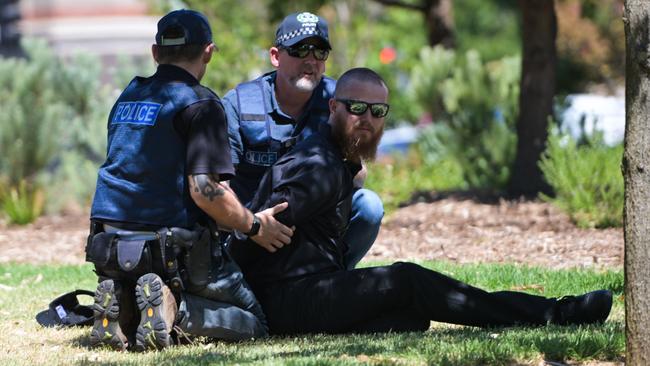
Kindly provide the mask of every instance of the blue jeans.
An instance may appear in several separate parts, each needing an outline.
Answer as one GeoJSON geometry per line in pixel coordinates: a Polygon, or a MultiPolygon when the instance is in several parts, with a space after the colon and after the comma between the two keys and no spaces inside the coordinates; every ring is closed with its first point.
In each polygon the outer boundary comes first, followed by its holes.
{"type": "Polygon", "coordinates": [[[183,331],[194,336],[202,336],[233,341],[264,337],[268,335],[268,328],[265,316],[260,305],[252,291],[244,279],[239,267],[230,257],[225,249],[218,243],[216,249],[208,260],[212,263],[208,282],[204,287],[197,289],[189,289],[181,294],[181,301],[179,306],[180,320],[178,324],[183,331]]]}
{"type": "Polygon", "coordinates": [[[377,194],[371,190],[360,188],[353,193],[351,218],[349,226],[343,238],[344,242],[348,244],[348,250],[344,257],[345,263],[347,269],[353,269],[369,250],[377,237],[384,213],[383,204],[381,200],[377,194]]]}
{"type": "Polygon", "coordinates": [[[262,338],[268,335],[267,326],[261,323],[259,318],[252,313],[232,304],[214,300],[188,293],[181,293],[181,300],[178,311],[184,315],[178,324],[183,331],[194,336],[204,336],[223,340],[234,341],[245,340],[253,338],[262,338]]]}

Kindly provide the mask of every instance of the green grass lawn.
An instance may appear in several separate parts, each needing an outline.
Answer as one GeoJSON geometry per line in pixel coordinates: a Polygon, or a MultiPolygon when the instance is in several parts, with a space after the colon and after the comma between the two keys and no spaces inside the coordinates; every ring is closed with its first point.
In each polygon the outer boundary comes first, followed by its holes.
{"type": "Polygon", "coordinates": [[[454,265],[438,262],[423,262],[421,264],[477,286],[492,290],[519,290],[546,296],[558,296],[581,293],[600,288],[611,289],[615,294],[615,304],[609,319],[604,325],[579,327],[550,326],[539,328],[478,329],[433,323],[429,331],[420,333],[333,336],[322,335],[276,338],[237,343],[211,342],[204,340],[193,345],[172,347],[163,351],[140,354],[90,349],[88,345],[89,327],[72,329],[42,328],[34,320],[35,314],[46,307],[55,296],[77,288],[94,289],[96,280],[90,266],[40,266],[17,264],[0,264],[0,365],[62,365],[79,364],[134,365],[281,364],[292,365],[355,365],[359,364],[382,365],[417,365],[538,364],[541,360],[586,362],[595,361],[622,361],[625,350],[623,292],[623,271],[554,270],[502,265],[454,265]]]}

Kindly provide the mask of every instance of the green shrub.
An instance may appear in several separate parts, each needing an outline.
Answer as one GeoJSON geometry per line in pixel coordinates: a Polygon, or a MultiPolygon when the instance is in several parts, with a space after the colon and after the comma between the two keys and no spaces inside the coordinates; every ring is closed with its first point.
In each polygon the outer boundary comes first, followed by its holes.
{"type": "Polygon", "coordinates": [[[106,120],[112,102],[115,98],[113,86],[102,83],[102,69],[98,57],[78,56],[65,62],[56,57],[42,40],[25,40],[23,48],[28,51],[28,59],[0,59],[0,108],[3,112],[0,116],[0,180],[4,184],[4,192],[16,192],[15,196],[7,193],[0,202],[6,215],[12,217],[19,207],[30,207],[30,197],[38,192],[41,208],[34,211],[34,215],[19,215],[24,219],[10,221],[24,224],[39,215],[44,206],[49,211],[56,211],[72,202],[80,206],[87,206],[94,190],[97,168],[105,156],[106,142],[106,120]]]}
{"type": "Polygon", "coordinates": [[[59,92],[55,87],[62,66],[42,43],[35,43],[29,48],[31,59],[0,59],[0,84],[4,86],[0,91],[0,164],[0,177],[3,192],[0,196],[2,211],[8,216],[10,223],[25,224],[31,222],[42,212],[44,201],[42,188],[40,188],[39,175],[53,162],[60,151],[62,135],[66,127],[60,122],[67,119],[69,108],[61,98],[59,92]]]}
{"type": "Polygon", "coordinates": [[[476,49],[485,60],[495,60],[519,52],[521,48],[520,10],[517,2],[510,0],[464,0],[453,2],[453,13],[455,26],[454,30],[457,42],[457,49],[462,51],[472,49],[476,49]]]}
{"type": "Polygon", "coordinates": [[[545,178],[555,191],[555,197],[541,196],[545,200],[553,203],[566,212],[579,227],[594,227],[599,228],[617,226],[622,226],[622,218],[624,199],[624,187],[623,178],[620,166],[623,153],[623,144],[612,147],[605,145],[599,136],[588,140],[583,144],[579,144],[569,136],[552,131],[549,135],[548,147],[539,163],[545,178]]]}
{"type": "Polygon", "coordinates": [[[0,197],[1,207],[9,219],[9,222],[21,225],[29,223],[35,220],[42,213],[44,204],[44,195],[42,189],[29,185],[24,180],[19,183],[17,187],[5,188],[4,184],[0,184],[0,197]]]}
{"type": "Polygon", "coordinates": [[[46,48],[41,48],[42,44],[30,46],[32,60],[12,59],[0,59],[0,95],[0,167],[0,176],[6,180],[9,187],[17,187],[21,181],[26,180],[30,183],[34,182],[37,174],[51,162],[60,150],[60,139],[65,126],[60,122],[66,118],[68,108],[60,97],[55,85],[61,65],[49,52],[46,48]]]}
{"type": "Polygon", "coordinates": [[[409,200],[414,192],[421,191],[446,190],[464,188],[461,168],[454,159],[441,159],[432,164],[424,161],[421,154],[417,149],[412,149],[407,156],[400,156],[396,155],[388,162],[373,163],[368,165],[368,177],[364,186],[376,192],[382,199],[386,213],[394,211],[400,204],[409,200]]]}
{"type": "Polygon", "coordinates": [[[422,48],[420,56],[420,63],[413,68],[411,80],[416,101],[431,115],[434,125],[423,132],[419,143],[424,154],[430,156],[451,158],[456,160],[462,169],[462,174],[468,187],[495,190],[503,189],[509,178],[509,168],[514,160],[516,145],[516,131],[515,127],[518,108],[520,65],[520,57],[511,57],[488,63],[483,63],[477,51],[468,51],[462,58],[453,51],[438,48],[422,48]]]}
{"type": "MultiPolygon", "coordinates": [[[[76,207],[86,207],[90,204],[94,191],[98,167],[103,162],[106,152],[106,127],[108,115],[113,102],[116,98],[117,87],[101,82],[101,64],[95,56],[79,55],[64,65],[60,73],[58,82],[60,97],[69,106],[67,118],[59,122],[67,126],[60,139],[61,148],[53,168],[41,175],[39,181],[42,185],[47,187],[47,212],[57,212],[63,208],[76,207]]],[[[128,67],[125,60],[121,60],[118,70],[123,73],[130,72],[132,78],[135,73],[132,67],[128,67]]],[[[120,80],[120,89],[129,81],[120,80]]]]}

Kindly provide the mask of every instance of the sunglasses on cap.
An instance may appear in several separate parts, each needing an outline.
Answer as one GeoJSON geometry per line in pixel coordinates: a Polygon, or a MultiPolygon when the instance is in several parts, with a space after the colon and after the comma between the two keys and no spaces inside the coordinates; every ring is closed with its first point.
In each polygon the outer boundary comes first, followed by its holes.
{"type": "Polygon", "coordinates": [[[319,61],[323,61],[327,60],[329,54],[329,50],[321,48],[317,46],[309,44],[301,44],[303,45],[287,47],[283,46],[278,48],[286,50],[288,54],[292,57],[301,58],[301,59],[307,57],[310,52],[312,52],[315,59],[319,61]]]}
{"type": "Polygon", "coordinates": [[[368,103],[363,101],[348,99],[342,99],[336,98],[335,100],[342,103],[346,105],[346,110],[350,113],[354,115],[362,115],[370,108],[371,115],[376,118],[383,118],[388,114],[389,110],[389,105],[385,103],[368,103]]]}

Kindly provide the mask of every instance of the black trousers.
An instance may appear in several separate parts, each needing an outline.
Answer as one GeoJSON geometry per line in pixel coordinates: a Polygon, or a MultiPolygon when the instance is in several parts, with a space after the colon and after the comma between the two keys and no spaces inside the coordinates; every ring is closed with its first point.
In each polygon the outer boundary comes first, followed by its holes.
{"type": "Polygon", "coordinates": [[[487,292],[412,263],[399,262],[389,266],[367,268],[314,275],[261,288],[256,292],[266,314],[271,334],[374,332],[397,331],[422,331],[428,329],[431,320],[441,322],[481,327],[523,325],[544,325],[553,319],[556,299],[509,291],[487,292]]]}

